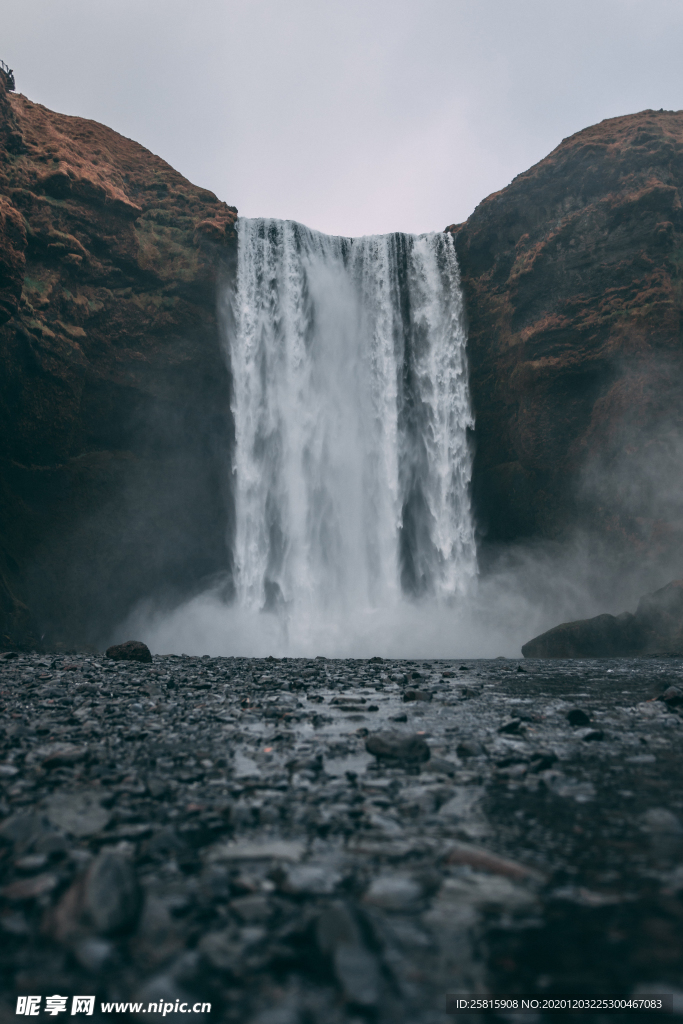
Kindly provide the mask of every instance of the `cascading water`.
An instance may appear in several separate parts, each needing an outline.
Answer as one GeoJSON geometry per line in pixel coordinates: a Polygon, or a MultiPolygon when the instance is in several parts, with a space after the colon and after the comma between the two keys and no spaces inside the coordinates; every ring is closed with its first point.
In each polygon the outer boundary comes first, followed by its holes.
{"type": "MultiPolygon", "coordinates": [[[[374,642],[405,617],[406,603],[446,604],[465,594],[476,573],[476,554],[469,500],[471,463],[466,432],[473,426],[468,393],[464,327],[458,267],[452,237],[444,232],[414,237],[401,234],[350,239],[322,235],[293,222],[240,219],[236,286],[225,298],[226,350],[232,372],[235,433],[234,479],[236,510],[234,552],[237,611],[278,622],[281,652],[304,654],[347,652],[374,642]]],[[[271,647],[278,641],[271,622],[265,630],[271,647]]]]}

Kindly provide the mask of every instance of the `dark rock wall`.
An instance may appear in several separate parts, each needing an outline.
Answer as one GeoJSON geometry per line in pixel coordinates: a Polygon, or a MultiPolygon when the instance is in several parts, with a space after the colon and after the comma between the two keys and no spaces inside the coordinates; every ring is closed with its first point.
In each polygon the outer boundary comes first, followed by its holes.
{"type": "Polygon", "coordinates": [[[187,595],[208,575],[230,568],[226,525],[231,519],[228,477],[232,431],[229,413],[230,381],[221,350],[216,311],[216,283],[220,274],[230,274],[236,246],[235,210],[193,185],[141,146],[92,121],[60,115],[0,88],[0,644],[69,643],[102,643],[113,626],[139,598],[187,595]]]}
{"type": "Polygon", "coordinates": [[[580,526],[642,561],[667,566],[665,579],[682,566],[679,552],[683,517],[681,485],[683,408],[681,325],[683,305],[683,222],[681,199],[683,180],[683,112],[648,111],[605,121],[564,140],[548,157],[482,202],[464,225],[454,226],[468,312],[471,386],[476,417],[476,449],[473,486],[475,509],[484,545],[530,538],[557,538],[580,526]]]}

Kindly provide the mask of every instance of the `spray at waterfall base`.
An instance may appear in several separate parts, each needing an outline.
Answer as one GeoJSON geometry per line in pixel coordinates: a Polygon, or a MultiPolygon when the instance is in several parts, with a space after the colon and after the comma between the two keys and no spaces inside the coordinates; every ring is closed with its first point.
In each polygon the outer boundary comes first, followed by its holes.
{"type": "Polygon", "coordinates": [[[236,284],[223,295],[224,346],[231,373],[235,444],[232,473],[235,508],[233,601],[226,607],[224,586],[206,592],[168,617],[148,617],[145,633],[156,648],[222,653],[353,653],[385,651],[407,632],[426,641],[436,617],[443,619],[433,641],[453,618],[452,605],[469,593],[476,576],[476,554],[469,496],[471,465],[469,435],[473,427],[467,380],[466,341],[458,268],[451,235],[440,233],[422,236],[394,235],[349,239],[325,236],[290,221],[240,220],[236,284]]]}

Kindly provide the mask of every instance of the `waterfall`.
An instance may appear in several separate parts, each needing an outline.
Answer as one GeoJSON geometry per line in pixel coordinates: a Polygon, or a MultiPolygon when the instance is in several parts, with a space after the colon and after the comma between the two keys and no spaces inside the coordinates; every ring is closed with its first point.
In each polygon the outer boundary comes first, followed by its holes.
{"type": "Polygon", "coordinates": [[[296,223],[264,219],[239,219],[237,281],[224,298],[225,347],[233,379],[232,410],[235,428],[233,477],[236,511],[234,550],[236,602],[242,612],[273,612],[291,649],[303,650],[342,628],[348,632],[409,602],[449,603],[465,594],[476,573],[476,553],[469,497],[471,462],[467,434],[473,423],[467,382],[466,341],[458,267],[452,236],[444,233],[346,238],[325,236],[296,223]]]}

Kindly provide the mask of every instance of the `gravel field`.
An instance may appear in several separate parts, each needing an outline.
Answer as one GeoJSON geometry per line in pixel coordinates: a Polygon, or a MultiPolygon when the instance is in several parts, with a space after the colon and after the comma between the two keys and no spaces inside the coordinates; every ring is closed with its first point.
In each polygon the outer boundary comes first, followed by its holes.
{"type": "Polygon", "coordinates": [[[149,665],[91,655],[0,654],[0,704],[3,708],[0,759],[0,1020],[16,1020],[17,996],[42,995],[41,1019],[58,1019],[44,1010],[46,996],[96,995],[93,1019],[120,1018],[124,1012],[103,1013],[101,1001],[140,1002],[137,1019],[263,1024],[447,1024],[446,993],[525,995],[683,993],[683,659],[424,662],[298,660],[156,656],[149,665]],[[212,1004],[209,1012],[174,1012],[183,1002],[212,1004]],[[173,1012],[155,1014],[149,1003],[173,1004],[173,1012]]]}

